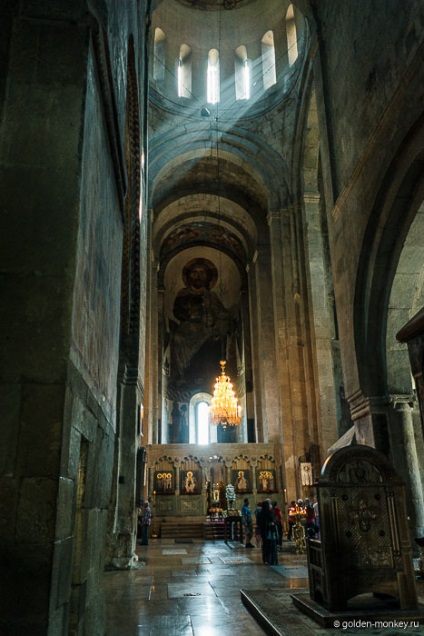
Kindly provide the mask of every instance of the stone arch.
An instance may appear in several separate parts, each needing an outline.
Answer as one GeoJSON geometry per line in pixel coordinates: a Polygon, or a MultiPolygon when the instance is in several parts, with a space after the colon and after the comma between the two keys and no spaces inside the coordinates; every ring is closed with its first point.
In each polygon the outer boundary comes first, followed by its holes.
{"type": "MultiPolygon", "coordinates": [[[[355,348],[361,386],[364,393],[371,396],[385,396],[393,387],[388,386],[388,377],[387,338],[389,332],[394,335],[403,325],[394,320],[394,313],[389,315],[391,293],[399,289],[400,276],[399,266],[405,244],[411,244],[410,231],[424,198],[424,178],[422,169],[424,158],[424,117],[422,117],[409,132],[385,176],[377,196],[364,237],[355,293],[354,318],[355,348]]],[[[401,366],[404,372],[408,365],[406,348],[399,348],[396,364],[401,366]]],[[[424,261],[418,271],[410,272],[415,279],[420,276],[424,265],[424,261]]],[[[413,311],[413,300],[411,299],[407,310],[413,311]]],[[[396,356],[391,356],[390,362],[395,363],[396,356]]]]}
{"type": "MultiPolygon", "coordinates": [[[[266,210],[278,210],[287,200],[287,182],[288,168],[283,158],[258,136],[250,132],[248,137],[245,130],[235,126],[227,130],[219,123],[207,125],[194,123],[185,126],[165,131],[151,140],[149,149],[150,157],[150,189],[152,199],[150,205],[154,207],[156,184],[163,182],[176,166],[192,159],[200,159],[206,157],[228,161],[230,165],[241,167],[247,176],[253,180],[259,195],[259,200],[264,200],[266,210]]],[[[211,182],[216,190],[216,179],[212,177],[211,182]]],[[[221,170],[220,178],[225,182],[225,175],[221,170]]]]}

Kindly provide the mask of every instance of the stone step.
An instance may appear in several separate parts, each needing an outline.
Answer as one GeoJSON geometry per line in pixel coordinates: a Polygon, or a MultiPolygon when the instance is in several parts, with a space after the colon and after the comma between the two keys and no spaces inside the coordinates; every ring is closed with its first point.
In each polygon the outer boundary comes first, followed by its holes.
{"type": "Polygon", "coordinates": [[[161,538],[203,538],[203,528],[202,524],[196,523],[175,523],[165,522],[161,524],[161,538]]]}
{"type": "Polygon", "coordinates": [[[204,538],[207,540],[224,540],[224,524],[222,523],[206,522],[203,524],[203,528],[204,538]]]}
{"type": "Polygon", "coordinates": [[[167,521],[161,523],[160,530],[160,534],[161,538],[185,538],[189,539],[202,538],[206,540],[224,540],[224,526],[222,522],[185,522],[167,521]]]}

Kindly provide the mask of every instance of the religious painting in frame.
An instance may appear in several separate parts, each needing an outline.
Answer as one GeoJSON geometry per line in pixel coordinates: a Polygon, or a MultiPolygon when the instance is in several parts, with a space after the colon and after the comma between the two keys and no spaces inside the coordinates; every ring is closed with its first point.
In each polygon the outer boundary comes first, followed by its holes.
{"type": "Polygon", "coordinates": [[[173,469],[162,469],[164,470],[155,471],[154,476],[154,489],[157,495],[175,494],[175,475],[173,469]]]}
{"type": "Polygon", "coordinates": [[[238,469],[232,471],[232,482],[234,486],[236,494],[248,493],[252,492],[251,474],[249,469],[238,469]]]}
{"type": "Polygon", "coordinates": [[[267,468],[266,469],[258,468],[256,470],[256,477],[257,493],[272,493],[277,491],[275,475],[275,469],[271,469],[267,468]]]}
{"type": "Polygon", "coordinates": [[[200,494],[201,490],[201,485],[200,470],[188,470],[180,472],[181,479],[180,490],[180,494],[200,494]]]}

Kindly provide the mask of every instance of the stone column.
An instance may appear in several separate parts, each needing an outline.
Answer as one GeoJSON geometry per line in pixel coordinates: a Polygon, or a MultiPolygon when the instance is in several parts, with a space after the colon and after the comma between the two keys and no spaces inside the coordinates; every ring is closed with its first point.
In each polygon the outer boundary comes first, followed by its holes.
{"type": "Polygon", "coordinates": [[[149,352],[148,375],[145,379],[145,386],[149,388],[149,443],[165,443],[167,441],[167,422],[164,421],[163,396],[163,383],[162,370],[163,360],[162,353],[163,311],[163,307],[164,291],[162,287],[158,289],[156,271],[157,265],[155,261],[152,265],[152,283],[149,318],[149,329],[150,335],[149,352]]]}
{"type": "Polygon", "coordinates": [[[302,333],[301,322],[303,315],[303,304],[305,300],[302,295],[302,289],[300,284],[297,257],[296,224],[293,207],[269,212],[268,217],[272,256],[272,269],[274,309],[276,324],[277,371],[279,378],[279,391],[281,395],[281,410],[283,421],[280,425],[280,439],[284,449],[284,457],[285,479],[291,498],[297,498],[300,494],[300,487],[298,467],[299,457],[304,455],[309,445],[306,433],[308,428],[306,403],[306,392],[304,372],[304,354],[305,340],[302,333]]]}
{"type": "MultiPolygon", "coordinates": [[[[257,387],[259,384],[258,372],[259,366],[259,353],[258,346],[253,346],[251,354],[252,356],[252,390],[249,402],[251,415],[254,419],[255,437],[257,442],[264,442],[264,424],[262,416],[262,396],[261,392],[257,387]]],[[[252,343],[257,343],[260,336],[260,331],[256,312],[254,309],[258,302],[257,297],[258,293],[257,286],[257,278],[255,274],[256,268],[257,253],[255,253],[253,261],[248,267],[249,285],[248,283],[249,295],[249,300],[251,336],[252,343]]]]}
{"type": "Polygon", "coordinates": [[[137,521],[136,516],[136,479],[137,455],[134,451],[137,446],[137,412],[138,408],[136,368],[134,376],[124,378],[125,383],[121,385],[120,398],[120,419],[119,458],[118,463],[122,471],[118,476],[118,481],[116,495],[116,524],[113,538],[114,544],[110,550],[111,560],[115,567],[126,569],[133,563],[135,551],[137,521]]]}
{"type": "MultiPolygon", "coordinates": [[[[120,184],[126,181],[119,162],[114,160],[111,139],[122,139],[107,114],[101,62],[97,66],[92,51],[99,38],[89,38],[92,19],[84,2],[24,5],[2,3],[2,77],[7,77],[7,90],[1,93],[1,118],[0,169],[2,256],[2,316],[1,320],[0,395],[2,418],[2,446],[0,454],[0,486],[2,510],[0,525],[1,598],[0,629],[2,633],[39,634],[104,633],[101,589],[108,506],[110,501],[116,424],[116,392],[119,351],[119,305],[121,281],[122,220],[123,200],[120,184]],[[78,556],[81,545],[84,556],[78,564],[78,556]]],[[[117,43],[117,58],[126,60],[128,51],[117,43]]]]}
{"type": "Polygon", "coordinates": [[[423,491],[420,476],[420,470],[415,440],[413,419],[412,415],[413,405],[409,396],[391,396],[393,408],[389,418],[389,430],[392,460],[395,469],[405,482],[406,490],[407,507],[410,520],[411,538],[424,536],[424,502],[423,491]]]}
{"type": "Polygon", "coordinates": [[[257,442],[256,431],[253,426],[254,418],[254,399],[252,373],[252,356],[251,347],[252,337],[250,325],[249,310],[249,299],[246,291],[244,289],[241,294],[241,323],[243,343],[242,345],[243,349],[240,353],[243,367],[244,381],[244,388],[245,392],[244,399],[243,427],[242,442],[257,442]]]}
{"type": "Polygon", "coordinates": [[[258,436],[259,441],[280,441],[281,428],[280,415],[280,401],[276,351],[274,311],[274,301],[275,287],[273,283],[271,250],[269,245],[262,245],[258,251],[258,256],[255,263],[255,295],[252,299],[251,307],[252,323],[256,322],[257,334],[254,346],[256,347],[255,358],[257,362],[255,372],[255,398],[257,402],[257,416],[263,427],[263,440],[258,436]],[[266,395],[266,400],[260,399],[266,395]]]}
{"type": "Polygon", "coordinates": [[[313,319],[314,341],[316,353],[317,375],[317,381],[320,398],[318,415],[319,421],[318,433],[320,445],[324,452],[335,442],[338,436],[337,407],[335,386],[342,382],[341,376],[338,383],[335,377],[335,369],[341,366],[336,364],[339,356],[338,342],[336,340],[334,317],[334,300],[327,263],[329,256],[320,228],[320,195],[307,194],[304,198],[305,215],[307,224],[307,233],[308,245],[311,306],[312,310],[311,323],[313,319]]]}

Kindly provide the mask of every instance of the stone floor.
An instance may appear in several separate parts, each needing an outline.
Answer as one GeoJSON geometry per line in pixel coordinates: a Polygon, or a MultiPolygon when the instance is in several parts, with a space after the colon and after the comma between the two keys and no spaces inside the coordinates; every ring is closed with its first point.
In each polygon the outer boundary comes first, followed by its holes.
{"type": "MultiPolygon", "coordinates": [[[[247,550],[240,543],[206,542],[199,540],[178,543],[171,539],[151,539],[148,546],[137,546],[138,566],[130,571],[107,571],[104,576],[107,611],[107,636],[260,636],[266,633],[284,636],[343,633],[353,634],[368,633],[392,636],[402,633],[411,634],[424,634],[424,626],[417,627],[409,625],[401,629],[387,625],[381,628],[350,628],[342,625],[338,628],[323,628],[294,607],[290,594],[306,592],[308,583],[305,556],[292,554],[291,544],[284,542],[279,566],[267,566],[262,564],[260,549],[247,550]],[[266,608],[271,624],[264,630],[242,602],[241,592],[258,599],[258,605],[266,608]]],[[[424,582],[418,581],[420,599],[424,594],[424,582]]]]}

